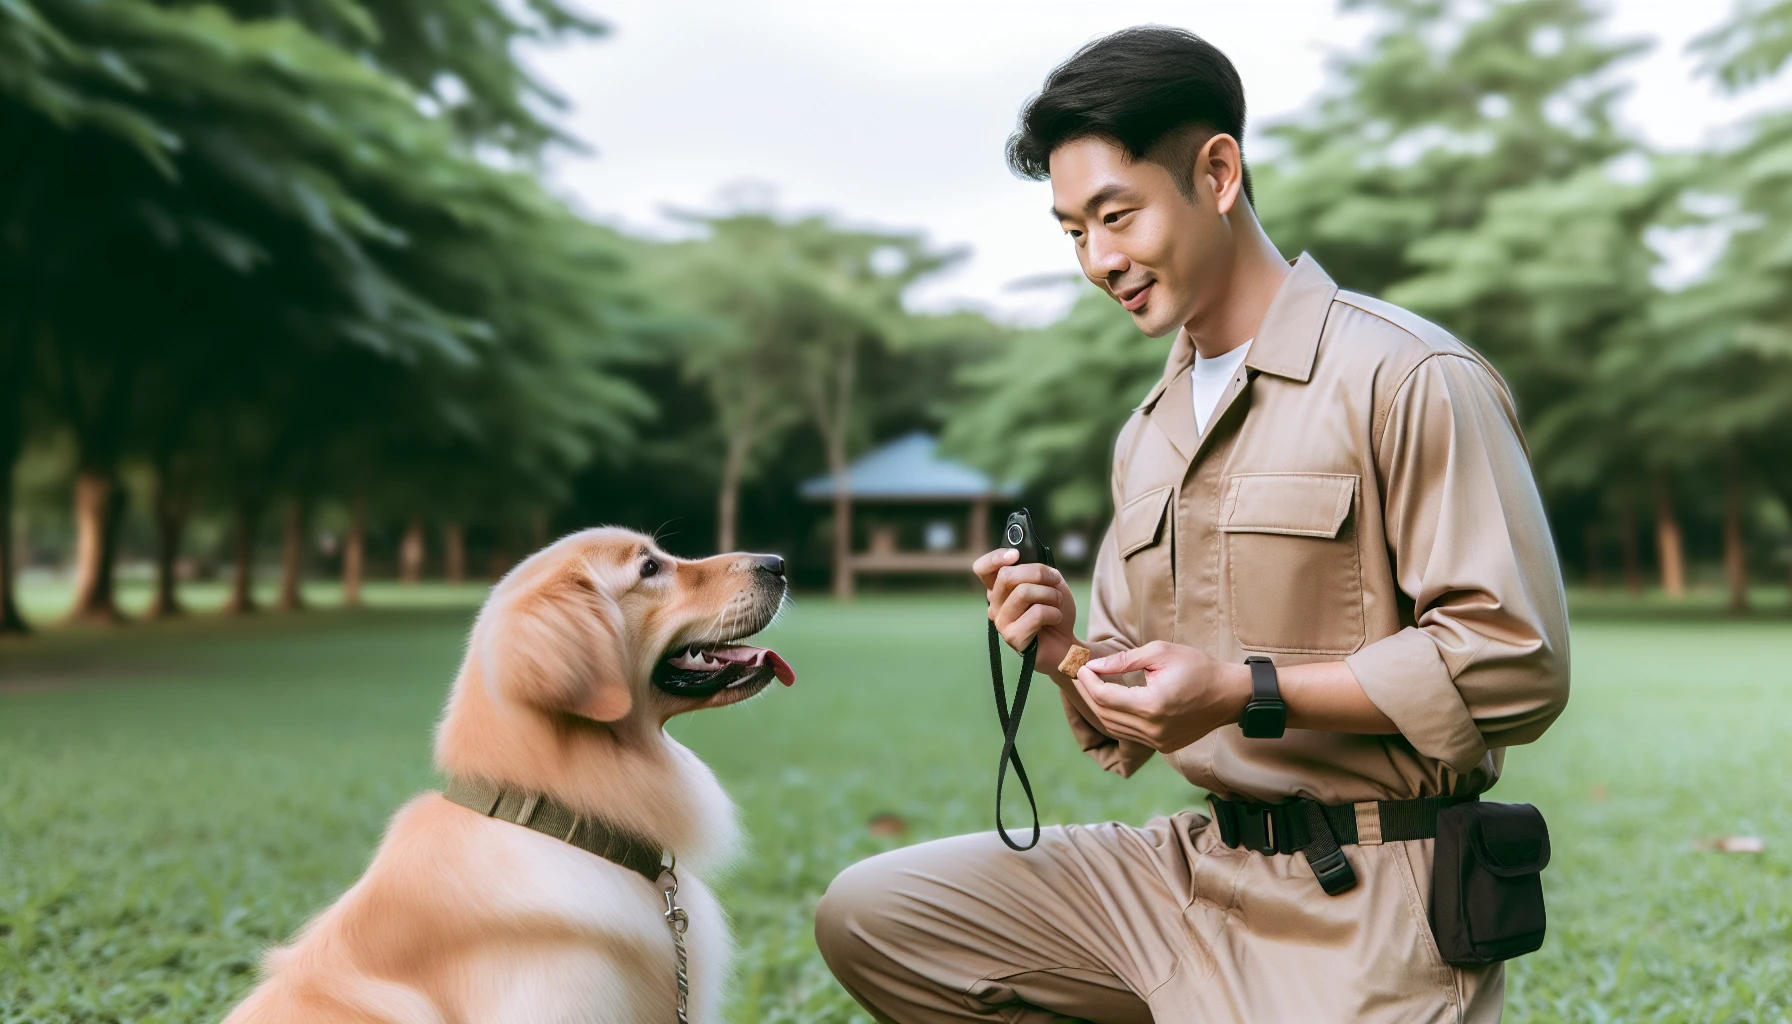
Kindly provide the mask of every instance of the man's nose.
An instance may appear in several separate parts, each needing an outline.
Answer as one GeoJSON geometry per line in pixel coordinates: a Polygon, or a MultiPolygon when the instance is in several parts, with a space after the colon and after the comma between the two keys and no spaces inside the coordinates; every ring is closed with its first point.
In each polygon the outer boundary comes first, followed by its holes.
{"type": "Polygon", "coordinates": [[[1112,277],[1123,274],[1130,268],[1130,261],[1122,251],[1115,247],[1104,246],[1098,237],[1090,237],[1087,249],[1089,276],[1099,282],[1105,282],[1112,277]]]}

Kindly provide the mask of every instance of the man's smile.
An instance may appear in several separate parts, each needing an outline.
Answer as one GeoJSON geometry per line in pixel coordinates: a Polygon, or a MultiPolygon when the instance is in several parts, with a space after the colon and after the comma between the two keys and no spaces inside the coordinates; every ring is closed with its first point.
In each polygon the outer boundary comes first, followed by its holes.
{"type": "Polygon", "coordinates": [[[1150,296],[1155,280],[1149,280],[1141,284],[1124,288],[1113,288],[1112,292],[1128,312],[1137,312],[1144,307],[1150,296]]]}

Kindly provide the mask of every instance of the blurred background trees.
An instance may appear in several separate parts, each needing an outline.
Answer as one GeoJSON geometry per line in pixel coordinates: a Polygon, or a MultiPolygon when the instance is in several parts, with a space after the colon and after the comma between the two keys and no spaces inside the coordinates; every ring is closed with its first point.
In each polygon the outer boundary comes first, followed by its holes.
{"type": "MultiPolygon", "coordinates": [[[[305,579],[335,574],[352,605],[367,574],[487,579],[557,532],[604,520],[657,531],[683,553],[744,546],[784,551],[802,583],[819,586],[858,530],[847,509],[802,504],[796,483],[914,429],[942,435],[947,452],[1020,485],[1056,529],[1094,536],[1108,517],[1108,459],[1119,424],[1160,373],[1167,342],[1141,337],[1112,300],[1086,289],[1056,324],[1016,331],[974,313],[920,314],[903,298],[958,258],[915,235],[748,207],[688,215],[685,241],[647,241],[586,220],[537,180],[563,102],[517,59],[517,46],[606,31],[602,23],[558,2],[245,0],[204,7],[139,0],[20,0],[0,7],[0,632],[26,629],[14,588],[22,567],[70,569],[73,617],[116,621],[119,566],[150,579],[149,615],[180,614],[184,578],[227,574],[230,611],[255,609],[258,573],[277,570],[280,607],[302,606],[305,579]]],[[[1488,354],[1516,390],[1566,565],[1581,580],[1684,593],[1689,568],[1720,567],[1735,609],[1785,554],[1792,497],[1792,106],[1769,109],[1724,146],[1696,155],[1657,155],[1613,120],[1624,62],[1644,44],[1610,38],[1589,0],[1345,0],[1377,17],[1367,46],[1336,61],[1331,88],[1309,115],[1252,135],[1259,215],[1288,256],[1310,250],[1342,284],[1415,308],[1488,354]],[[1684,280],[1663,272],[1667,255],[1693,233],[1725,241],[1713,266],[1684,280]]],[[[1706,72],[1733,91],[1766,88],[1792,56],[1792,2],[1747,2],[1699,47],[1706,72]]]]}

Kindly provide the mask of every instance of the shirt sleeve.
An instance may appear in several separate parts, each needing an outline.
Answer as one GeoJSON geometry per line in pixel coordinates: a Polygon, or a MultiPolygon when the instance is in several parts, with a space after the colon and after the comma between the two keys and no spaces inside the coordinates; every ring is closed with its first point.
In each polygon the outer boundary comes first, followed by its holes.
{"type": "Polygon", "coordinates": [[[1569,689],[1567,612],[1559,568],[1542,506],[1509,397],[1493,373],[1470,355],[1440,353],[1427,358],[1403,381],[1392,402],[1377,452],[1386,534],[1399,588],[1412,602],[1412,625],[1345,659],[1369,698],[1419,752],[1466,773],[1491,749],[1530,742],[1539,737],[1565,707],[1569,689]]]}
{"type": "MultiPolygon", "coordinates": [[[[1088,644],[1093,657],[1098,658],[1137,647],[1138,627],[1118,550],[1114,524],[1110,523],[1098,551],[1092,582],[1088,627],[1088,644]]],[[[1083,750],[1106,770],[1128,777],[1151,758],[1154,751],[1145,745],[1108,736],[1078,708],[1071,690],[1061,687],[1060,695],[1071,730],[1083,750]]],[[[1126,444],[1127,435],[1123,432],[1117,452],[1126,444]]]]}

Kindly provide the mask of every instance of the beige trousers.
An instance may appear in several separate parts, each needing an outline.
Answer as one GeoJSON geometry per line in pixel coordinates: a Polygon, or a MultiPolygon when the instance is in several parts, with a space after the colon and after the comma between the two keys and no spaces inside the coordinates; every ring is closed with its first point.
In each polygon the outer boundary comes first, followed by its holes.
{"type": "Polygon", "coordinates": [[[1047,828],[1033,851],[1012,852],[992,833],[941,840],[883,854],[850,867],[834,881],[818,906],[816,932],[820,949],[837,979],[878,1021],[920,1024],[949,1021],[1043,1022],[1067,1016],[1098,1022],[1495,1022],[1501,1017],[1503,968],[1453,969],[1441,960],[1427,920],[1432,840],[1345,847],[1360,884],[1340,896],[1326,897],[1301,854],[1269,857],[1225,847],[1205,816],[1186,812],[1138,828],[1117,824],[1047,828]]]}

